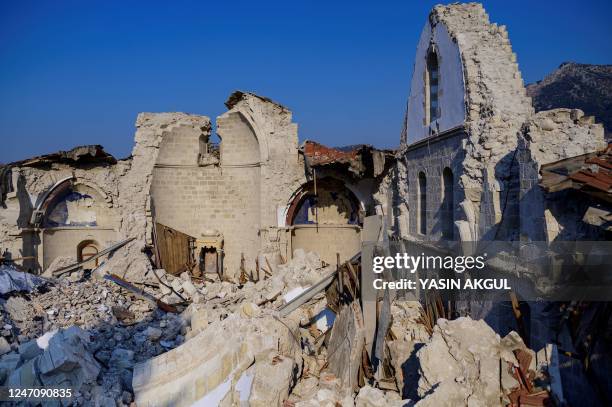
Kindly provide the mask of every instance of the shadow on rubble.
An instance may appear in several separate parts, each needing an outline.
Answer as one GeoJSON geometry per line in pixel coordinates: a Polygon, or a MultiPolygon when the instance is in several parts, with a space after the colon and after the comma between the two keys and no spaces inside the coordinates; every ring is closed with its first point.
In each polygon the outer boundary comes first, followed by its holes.
{"type": "MultiPolygon", "coordinates": [[[[134,365],[163,353],[183,343],[184,324],[178,314],[168,314],[129,292],[108,282],[84,278],[76,282],[65,285],[60,281],[30,293],[12,293],[4,295],[0,301],[2,308],[3,327],[0,347],[3,355],[0,359],[0,381],[4,386],[23,387],[71,388],[77,393],[72,400],[80,405],[127,406],[133,401],[132,377],[134,365]]],[[[55,405],[51,399],[41,405],[55,405]]]]}

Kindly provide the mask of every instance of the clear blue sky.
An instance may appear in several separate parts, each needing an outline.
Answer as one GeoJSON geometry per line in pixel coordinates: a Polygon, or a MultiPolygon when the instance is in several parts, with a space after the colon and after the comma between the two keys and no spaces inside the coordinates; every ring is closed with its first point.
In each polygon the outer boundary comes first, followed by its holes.
{"type": "MultiPolygon", "coordinates": [[[[117,157],[126,157],[131,150],[137,112],[183,111],[215,117],[226,111],[223,102],[234,89],[249,90],[271,98],[289,107],[299,125],[300,140],[313,139],[332,145],[368,143],[383,147],[397,146],[417,41],[432,5],[438,2],[422,1],[247,1],[58,1],[0,0],[0,162],[7,162],[85,144],[100,144],[117,157]]],[[[515,0],[484,2],[493,22],[508,25],[510,37],[526,82],[540,79],[564,61],[605,64],[612,63],[611,1],[515,0]]]]}

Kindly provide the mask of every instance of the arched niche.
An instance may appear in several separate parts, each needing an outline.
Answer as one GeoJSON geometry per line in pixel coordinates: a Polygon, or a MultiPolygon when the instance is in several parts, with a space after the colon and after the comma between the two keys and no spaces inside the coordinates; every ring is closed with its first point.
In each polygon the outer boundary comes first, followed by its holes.
{"type": "Polygon", "coordinates": [[[72,183],[65,183],[52,194],[48,198],[43,204],[42,207],[44,214],[42,226],[46,228],[63,227],[97,227],[108,226],[112,224],[112,216],[103,196],[100,193],[98,189],[81,182],[76,182],[72,183]]]}
{"type": "Polygon", "coordinates": [[[294,194],[288,208],[286,216],[286,225],[309,224],[338,224],[361,225],[362,221],[360,217],[361,204],[355,194],[341,181],[333,178],[323,178],[316,181],[310,181],[301,186],[299,190],[294,194]]]}
{"type": "Polygon", "coordinates": [[[315,252],[327,263],[334,264],[339,260],[342,262],[349,259],[359,251],[361,244],[362,206],[355,194],[341,181],[331,178],[324,178],[314,181],[310,181],[301,186],[293,196],[286,211],[285,222],[292,238],[290,242],[292,251],[299,249],[315,252]]]}

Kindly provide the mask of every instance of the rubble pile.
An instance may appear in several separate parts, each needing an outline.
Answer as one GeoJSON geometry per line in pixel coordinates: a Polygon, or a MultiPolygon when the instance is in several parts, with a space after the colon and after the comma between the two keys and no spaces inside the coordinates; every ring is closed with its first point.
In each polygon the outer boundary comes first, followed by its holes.
{"type": "MultiPolygon", "coordinates": [[[[219,280],[202,282],[191,278],[188,273],[184,273],[179,276],[173,276],[161,270],[155,270],[162,281],[160,285],[161,299],[170,304],[176,304],[188,299],[192,303],[184,313],[187,320],[191,320],[193,314],[198,312],[198,317],[205,314],[210,322],[222,319],[235,312],[244,312],[241,304],[246,303],[269,309],[277,309],[282,305],[299,295],[326,275],[332,273],[332,268],[324,264],[317,254],[300,250],[296,250],[292,259],[288,263],[272,266],[274,271],[266,273],[262,269],[259,281],[246,281],[243,285],[219,280]]],[[[322,302],[316,314],[321,311],[324,306],[322,302]]]]}
{"type": "MultiPolygon", "coordinates": [[[[68,278],[55,281],[43,290],[13,295],[0,301],[1,312],[0,351],[3,355],[0,361],[1,370],[0,379],[10,377],[16,371],[25,372],[28,355],[35,356],[40,352],[35,343],[47,342],[51,345],[45,350],[53,362],[67,353],[76,360],[86,363],[85,369],[93,374],[83,376],[68,361],[64,367],[47,371],[48,383],[52,383],[54,372],[73,375],[81,380],[72,383],[82,400],[98,399],[102,397],[108,402],[129,404],[133,397],[131,392],[132,370],[134,364],[158,355],[183,343],[186,324],[179,315],[163,312],[150,303],[108,281],[97,280],[72,281],[68,278]]],[[[39,361],[32,361],[29,366],[33,364],[39,365],[39,361]]]]}
{"type": "Polygon", "coordinates": [[[46,280],[37,276],[22,272],[8,265],[0,264],[0,294],[4,295],[14,292],[30,291],[46,284],[46,280]]]}
{"type": "MultiPolygon", "coordinates": [[[[551,399],[548,382],[550,358],[550,350],[544,349],[537,354],[526,347],[519,335],[514,330],[502,339],[482,320],[474,320],[464,317],[453,320],[439,319],[435,327],[431,338],[416,354],[418,361],[418,395],[421,400],[415,405],[420,406],[460,405],[521,405],[518,401],[520,396],[532,395],[532,400],[539,399],[538,405],[543,405],[551,399]],[[534,381],[539,381],[542,387],[536,388],[534,381]]],[[[532,405],[523,400],[522,403],[532,405]]]]}
{"type": "Polygon", "coordinates": [[[134,402],[139,406],[235,405],[312,407],[317,406],[422,406],[455,405],[506,405],[524,400],[546,401],[549,397],[546,374],[552,353],[551,349],[537,353],[528,349],[515,331],[501,339],[484,321],[461,318],[451,321],[440,318],[432,330],[424,325],[422,305],[416,301],[394,300],[390,306],[390,320],[381,363],[391,375],[390,380],[373,375],[365,345],[365,333],[359,301],[338,292],[338,278],[312,295],[301,296],[338,271],[322,262],[316,254],[296,250],[293,259],[284,264],[274,265],[271,273],[260,274],[260,280],[237,283],[196,279],[186,273],[177,277],[157,269],[158,287],[144,287],[145,293],[152,293],[177,309],[177,313],[163,311],[142,295],[105,279],[78,279],[67,277],[5,296],[1,301],[3,327],[0,340],[0,381],[3,385],[20,386],[69,387],[77,391],[72,401],[78,405],[123,406],[134,402]],[[282,314],[283,305],[300,298],[300,306],[282,314]]]}

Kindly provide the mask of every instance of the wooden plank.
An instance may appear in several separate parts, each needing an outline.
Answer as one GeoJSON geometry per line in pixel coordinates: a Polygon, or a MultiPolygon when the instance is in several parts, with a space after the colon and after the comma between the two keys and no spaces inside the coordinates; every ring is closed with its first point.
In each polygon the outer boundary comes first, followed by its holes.
{"type": "Polygon", "coordinates": [[[289,314],[293,311],[301,306],[327,287],[330,283],[331,284],[335,277],[338,270],[336,270],[316,283],[304,292],[294,299],[288,303],[281,306],[278,310],[281,317],[287,316],[289,314]]]}
{"type": "Polygon", "coordinates": [[[155,223],[156,230],[157,246],[160,256],[160,265],[167,272],[174,275],[178,275],[185,271],[190,270],[194,265],[191,255],[190,245],[191,241],[195,240],[193,237],[160,223],[155,223]]]}
{"type": "Polygon", "coordinates": [[[358,390],[359,380],[359,370],[362,364],[362,355],[364,340],[364,328],[361,310],[357,302],[353,301],[342,309],[335,321],[330,333],[328,349],[328,370],[340,379],[341,387],[354,390],[358,390]]]}
{"type": "Polygon", "coordinates": [[[154,304],[165,312],[178,313],[177,308],[173,305],[167,304],[141,289],[135,286],[129,282],[114,274],[104,274],[104,279],[112,282],[122,287],[148,301],[154,304]]]}
{"type": "Polygon", "coordinates": [[[101,251],[97,254],[85,260],[63,268],[57,270],[52,273],[53,277],[58,277],[62,275],[79,269],[85,264],[95,260],[120,248],[135,239],[135,237],[132,237],[119,242],[101,251]]]}
{"type": "Polygon", "coordinates": [[[382,227],[382,220],[380,215],[374,215],[365,218],[362,234],[362,264],[360,276],[361,304],[364,323],[364,328],[365,344],[368,354],[372,355],[377,322],[376,301],[378,294],[373,286],[374,276],[373,271],[373,261],[375,246],[379,240],[382,227]]]}

